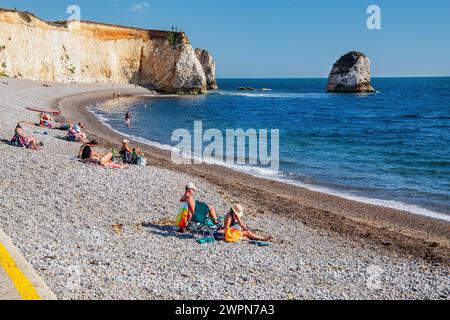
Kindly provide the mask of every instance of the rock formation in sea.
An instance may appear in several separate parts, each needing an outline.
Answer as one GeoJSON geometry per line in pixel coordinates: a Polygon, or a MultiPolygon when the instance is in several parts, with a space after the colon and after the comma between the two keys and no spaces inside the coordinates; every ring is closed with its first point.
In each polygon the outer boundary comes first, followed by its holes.
{"type": "MultiPolygon", "coordinates": [[[[207,89],[207,77],[203,68],[185,33],[179,32],[148,30],[118,26],[84,21],[80,22],[46,22],[29,13],[0,9],[0,75],[45,81],[90,83],[88,82],[121,83],[128,83],[146,86],[169,93],[204,93],[207,89]]],[[[208,80],[212,88],[215,81],[212,67],[208,74],[208,80]]],[[[213,66],[208,62],[207,66],[213,66]]]]}
{"type": "Polygon", "coordinates": [[[218,89],[218,86],[216,78],[216,65],[214,60],[210,53],[206,50],[202,49],[195,49],[196,55],[202,66],[205,73],[206,78],[207,86],[209,90],[214,90],[218,89]]]}
{"type": "Polygon", "coordinates": [[[327,90],[328,92],[349,93],[356,93],[375,92],[375,90],[371,84],[371,66],[369,58],[367,56],[360,52],[353,51],[348,53],[343,56],[335,63],[329,76],[327,90]]]}

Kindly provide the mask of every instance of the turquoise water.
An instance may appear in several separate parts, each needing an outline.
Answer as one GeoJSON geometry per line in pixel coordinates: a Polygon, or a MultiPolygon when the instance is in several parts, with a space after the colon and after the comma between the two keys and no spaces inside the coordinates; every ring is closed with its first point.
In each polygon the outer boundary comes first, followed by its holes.
{"type": "MultiPolygon", "coordinates": [[[[203,120],[203,128],[236,129],[263,128],[280,130],[280,170],[276,178],[310,188],[364,201],[431,215],[430,211],[442,213],[450,218],[450,78],[373,78],[373,86],[379,91],[375,94],[331,94],[324,92],[327,79],[235,79],[219,80],[221,90],[198,97],[177,97],[153,98],[137,103],[110,110],[98,108],[94,110],[107,125],[124,134],[164,145],[176,145],[170,140],[174,129],[183,128],[193,131],[194,121],[203,120]],[[125,110],[130,110],[133,117],[130,128],[123,122],[125,110]],[[259,90],[248,92],[238,91],[238,87],[251,87],[259,90]],[[272,91],[261,91],[268,87],[272,91]]],[[[251,171],[263,176],[265,171],[251,171]]]]}

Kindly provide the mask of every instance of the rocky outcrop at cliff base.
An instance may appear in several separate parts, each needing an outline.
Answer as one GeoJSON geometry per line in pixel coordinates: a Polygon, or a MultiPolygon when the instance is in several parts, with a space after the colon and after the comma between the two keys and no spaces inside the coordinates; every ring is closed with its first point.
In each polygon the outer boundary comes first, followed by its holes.
{"type": "Polygon", "coordinates": [[[329,76],[327,90],[328,92],[349,93],[354,93],[375,92],[375,90],[371,84],[371,69],[370,60],[363,53],[352,51],[343,56],[335,63],[329,76]]]}
{"type": "Polygon", "coordinates": [[[213,58],[209,52],[203,49],[195,49],[196,55],[202,66],[205,73],[207,85],[208,89],[213,90],[219,89],[218,88],[218,86],[216,78],[216,66],[215,62],[213,58]]]}

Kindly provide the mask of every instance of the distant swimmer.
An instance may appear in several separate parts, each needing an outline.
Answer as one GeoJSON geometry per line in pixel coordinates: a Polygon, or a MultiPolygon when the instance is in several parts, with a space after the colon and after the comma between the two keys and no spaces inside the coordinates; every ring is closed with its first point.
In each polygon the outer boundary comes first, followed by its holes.
{"type": "Polygon", "coordinates": [[[125,122],[129,123],[130,121],[131,123],[131,115],[130,111],[128,111],[125,116],[125,122]]]}

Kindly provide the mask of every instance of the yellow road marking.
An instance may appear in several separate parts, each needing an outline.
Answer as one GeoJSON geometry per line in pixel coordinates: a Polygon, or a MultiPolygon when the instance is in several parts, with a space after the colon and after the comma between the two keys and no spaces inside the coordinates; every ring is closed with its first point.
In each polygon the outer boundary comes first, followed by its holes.
{"type": "Polygon", "coordinates": [[[41,298],[36,291],[34,287],[27,278],[22,272],[16,264],[4,246],[0,242],[0,265],[6,272],[12,281],[15,287],[19,293],[23,300],[41,300],[41,298]]]}

